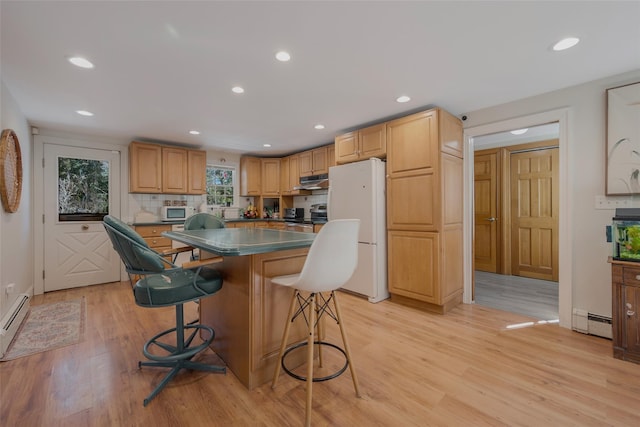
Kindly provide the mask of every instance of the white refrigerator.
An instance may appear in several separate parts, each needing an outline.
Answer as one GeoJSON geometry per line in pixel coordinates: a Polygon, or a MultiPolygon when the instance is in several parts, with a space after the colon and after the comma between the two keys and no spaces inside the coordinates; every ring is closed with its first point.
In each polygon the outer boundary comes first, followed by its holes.
{"type": "Polygon", "coordinates": [[[387,283],[386,232],[385,163],[376,157],[366,160],[333,167],[329,167],[329,188],[327,202],[328,220],[360,218],[358,257],[358,265],[354,274],[342,289],[366,296],[370,302],[375,303],[389,298],[387,283]]]}

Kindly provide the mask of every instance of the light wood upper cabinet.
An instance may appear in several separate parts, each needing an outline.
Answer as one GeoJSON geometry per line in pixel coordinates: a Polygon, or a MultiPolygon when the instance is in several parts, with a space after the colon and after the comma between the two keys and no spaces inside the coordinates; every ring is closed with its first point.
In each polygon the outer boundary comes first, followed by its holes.
{"type": "Polygon", "coordinates": [[[244,156],[240,159],[240,196],[259,196],[261,193],[261,158],[244,156]]]}
{"type": "Polygon", "coordinates": [[[439,148],[438,137],[437,110],[430,110],[387,122],[387,172],[390,177],[396,176],[427,168],[436,170],[439,148]]]}
{"type": "Polygon", "coordinates": [[[187,194],[188,169],[187,150],[182,148],[162,147],[162,193],[187,194]]]}
{"type": "Polygon", "coordinates": [[[280,189],[281,195],[290,195],[292,187],[290,187],[290,157],[287,157],[280,159],[280,189]]]}
{"type": "Polygon", "coordinates": [[[299,165],[300,177],[323,174],[328,173],[328,162],[327,158],[328,154],[328,146],[324,146],[315,149],[306,151],[299,153],[299,165]]]}
{"type": "Polygon", "coordinates": [[[335,144],[331,144],[327,146],[327,169],[333,166],[336,166],[336,157],[335,144]]]}
{"type": "Polygon", "coordinates": [[[130,154],[130,168],[129,172],[131,193],[156,193],[179,194],[202,194],[206,192],[206,151],[192,150],[176,147],[170,147],[157,144],[136,142],[130,144],[129,150],[130,154]]]}
{"type": "Polygon", "coordinates": [[[162,193],[162,149],[159,145],[144,143],[132,142],[129,147],[129,167],[130,193],[162,193]]]}
{"type": "Polygon", "coordinates": [[[385,158],[387,149],[387,138],[386,123],[382,123],[342,135],[335,138],[335,158],[336,164],[341,164],[363,160],[373,157],[385,158]]]}
{"type": "Polygon", "coordinates": [[[261,158],[261,195],[266,196],[280,196],[280,158],[261,158]]]}
{"type": "Polygon", "coordinates": [[[206,194],[206,151],[194,150],[187,150],[188,170],[188,183],[187,194],[206,194]]]}

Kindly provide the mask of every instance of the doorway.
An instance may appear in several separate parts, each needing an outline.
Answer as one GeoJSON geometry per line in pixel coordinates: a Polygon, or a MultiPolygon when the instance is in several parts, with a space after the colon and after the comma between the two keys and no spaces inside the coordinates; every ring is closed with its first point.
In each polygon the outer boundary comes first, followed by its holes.
{"type": "Polygon", "coordinates": [[[545,320],[558,320],[559,274],[558,242],[559,238],[559,157],[558,122],[529,128],[478,136],[475,140],[473,184],[474,192],[474,251],[473,298],[476,303],[545,320]]]}
{"type": "Polygon", "coordinates": [[[121,178],[121,156],[126,154],[126,148],[118,145],[59,137],[36,135],[34,139],[34,254],[33,258],[34,272],[34,294],[87,285],[120,281],[121,275],[120,262],[102,226],[102,217],[107,214],[121,215],[122,195],[128,182],[121,178]]]}

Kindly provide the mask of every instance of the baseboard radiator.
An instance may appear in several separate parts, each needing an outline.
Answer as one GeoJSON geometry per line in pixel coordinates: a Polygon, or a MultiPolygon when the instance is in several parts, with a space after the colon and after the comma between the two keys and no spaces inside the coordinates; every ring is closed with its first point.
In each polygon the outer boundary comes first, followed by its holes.
{"type": "Polygon", "coordinates": [[[574,330],[583,333],[610,339],[612,338],[612,319],[609,317],[587,312],[586,310],[574,309],[573,311],[572,328],[574,330]]]}
{"type": "Polygon", "coordinates": [[[30,305],[30,298],[28,294],[19,294],[16,300],[6,315],[2,319],[0,322],[0,357],[4,357],[5,354],[18,329],[29,311],[30,305]]]}

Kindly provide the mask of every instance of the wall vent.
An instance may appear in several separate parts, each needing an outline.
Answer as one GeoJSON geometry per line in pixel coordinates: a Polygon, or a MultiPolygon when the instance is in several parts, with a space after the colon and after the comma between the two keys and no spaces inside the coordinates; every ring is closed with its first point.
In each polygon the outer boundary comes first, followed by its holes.
{"type": "Polygon", "coordinates": [[[8,313],[4,316],[0,322],[0,357],[4,357],[5,354],[18,329],[29,311],[30,305],[30,298],[28,294],[19,294],[16,300],[10,309],[8,313]]]}

